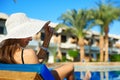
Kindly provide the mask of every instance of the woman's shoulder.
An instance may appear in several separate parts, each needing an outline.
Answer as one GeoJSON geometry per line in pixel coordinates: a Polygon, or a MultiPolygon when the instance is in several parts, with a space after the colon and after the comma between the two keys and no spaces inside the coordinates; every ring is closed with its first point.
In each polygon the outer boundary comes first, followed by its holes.
{"type": "Polygon", "coordinates": [[[31,56],[35,55],[36,57],[36,54],[34,50],[30,48],[25,48],[23,51],[23,55],[26,56],[31,56]]]}
{"type": "Polygon", "coordinates": [[[38,58],[34,50],[32,49],[24,49],[23,54],[25,63],[32,63],[30,64],[34,63],[38,63],[38,58]]]}
{"type": "Polygon", "coordinates": [[[29,48],[24,48],[26,49],[21,49],[16,52],[14,56],[14,60],[15,59],[17,63],[22,64],[22,58],[23,56],[24,63],[27,64],[33,64],[38,63],[39,60],[38,59],[36,54],[34,50],[29,48]],[[22,50],[23,50],[23,51],[22,52],[22,50]],[[22,53],[23,53],[23,54],[22,55],[22,53]],[[22,57],[21,58],[21,56],[22,56],[22,57]]]}

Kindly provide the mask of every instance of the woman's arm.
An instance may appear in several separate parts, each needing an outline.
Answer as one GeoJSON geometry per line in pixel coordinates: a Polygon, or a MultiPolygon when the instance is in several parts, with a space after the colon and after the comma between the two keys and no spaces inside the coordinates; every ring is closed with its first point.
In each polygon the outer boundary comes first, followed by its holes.
{"type": "Polygon", "coordinates": [[[44,26],[44,28],[45,36],[44,41],[41,47],[40,46],[40,51],[39,51],[37,56],[38,56],[39,59],[41,59],[40,63],[41,62],[42,62],[46,59],[48,51],[47,53],[47,51],[50,41],[51,38],[53,34],[53,29],[49,26],[48,26],[50,22],[51,21],[47,22],[44,26]]]}

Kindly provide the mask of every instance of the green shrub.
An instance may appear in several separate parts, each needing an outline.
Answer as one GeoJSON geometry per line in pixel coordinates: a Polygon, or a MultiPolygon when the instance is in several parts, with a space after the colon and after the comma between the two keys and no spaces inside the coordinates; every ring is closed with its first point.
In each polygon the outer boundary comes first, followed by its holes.
{"type": "Polygon", "coordinates": [[[120,62],[120,54],[114,54],[110,55],[110,61],[113,62],[120,62]]]}
{"type": "Polygon", "coordinates": [[[74,58],[78,56],[79,55],[79,51],[77,50],[68,50],[68,52],[69,56],[74,58]]]}

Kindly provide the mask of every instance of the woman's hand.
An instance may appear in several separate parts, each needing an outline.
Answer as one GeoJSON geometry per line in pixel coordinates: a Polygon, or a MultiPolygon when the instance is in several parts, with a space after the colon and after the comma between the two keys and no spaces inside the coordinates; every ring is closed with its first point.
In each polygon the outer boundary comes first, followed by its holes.
{"type": "Polygon", "coordinates": [[[50,23],[50,21],[49,21],[44,25],[43,29],[44,27],[45,35],[45,39],[49,37],[50,39],[52,36],[54,31],[53,30],[49,25],[50,23]]]}

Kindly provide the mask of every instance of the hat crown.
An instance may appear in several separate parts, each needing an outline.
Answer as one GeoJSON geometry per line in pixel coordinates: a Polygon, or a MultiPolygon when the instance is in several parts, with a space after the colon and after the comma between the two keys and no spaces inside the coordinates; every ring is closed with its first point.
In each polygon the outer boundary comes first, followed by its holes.
{"type": "Polygon", "coordinates": [[[29,21],[29,18],[23,13],[15,13],[17,14],[13,14],[10,16],[9,17],[6,22],[6,25],[5,23],[8,33],[12,30],[17,26],[27,22],[29,21]]]}

